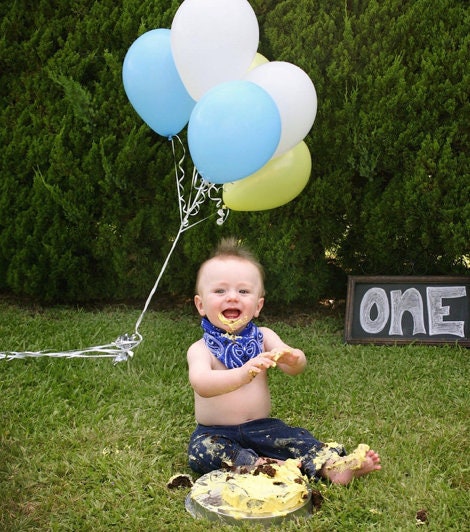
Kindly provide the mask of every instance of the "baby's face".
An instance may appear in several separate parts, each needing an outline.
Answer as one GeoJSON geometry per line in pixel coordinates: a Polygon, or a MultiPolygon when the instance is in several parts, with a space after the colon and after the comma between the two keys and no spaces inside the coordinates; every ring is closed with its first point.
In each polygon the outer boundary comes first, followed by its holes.
{"type": "Polygon", "coordinates": [[[208,318],[213,325],[232,333],[243,329],[252,318],[258,316],[264,303],[263,292],[263,286],[260,272],[256,266],[247,260],[236,257],[217,257],[204,264],[199,276],[198,293],[195,297],[195,304],[200,315],[208,318]]]}

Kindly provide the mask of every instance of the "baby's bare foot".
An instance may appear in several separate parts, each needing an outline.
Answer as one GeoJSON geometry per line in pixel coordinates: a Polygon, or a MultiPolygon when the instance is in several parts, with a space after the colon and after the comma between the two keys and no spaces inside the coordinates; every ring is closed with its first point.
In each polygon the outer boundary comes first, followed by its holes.
{"type": "Polygon", "coordinates": [[[354,477],[359,477],[367,474],[381,469],[380,458],[379,454],[373,450],[368,450],[365,458],[358,469],[353,470],[354,474],[354,477]]]}
{"type": "Polygon", "coordinates": [[[342,457],[335,461],[328,461],[323,468],[323,476],[328,479],[333,483],[345,485],[352,481],[353,479],[381,469],[379,454],[373,450],[369,449],[367,445],[362,444],[354,451],[349,455],[342,457]]]}

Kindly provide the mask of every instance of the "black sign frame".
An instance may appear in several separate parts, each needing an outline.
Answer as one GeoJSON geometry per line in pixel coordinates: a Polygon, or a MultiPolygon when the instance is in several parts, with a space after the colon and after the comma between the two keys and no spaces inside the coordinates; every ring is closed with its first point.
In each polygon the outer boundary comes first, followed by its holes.
{"type": "Polygon", "coordinates": [[[389,345],[414,343],[435,345],[452,344],[470,347],[470,276],[348,276],[344,339],[347,344],[385,344],[389,345]],[[461,324],[454,327],[463,328],[463,336],[446,332],[441,334],[429,334],[431,323],[430,319],[434,319],[436,313],[429,309],[429,293],[432,295],[441,291],[450,293],[453,289],[455,294],[441,300],[446,303],[437,308],[442,315],[437,316],[437,324],[446,329],[448,325],[461,324]],[[393,320],[392,297],[392,289],[395,295],[394,302],[404,294],[414,296],[414,301],[420,301],[423,311],[421,320],[406,309],[400,309],[399,321],[393,320]],[[416,321],[420,322],[421,332],[415,333],[416,321]],[[381,304],[383,309],[382,321],[378,326],[381,304]],[[387,314],[385,296],[389,305],[387,321],[383,322],[387,314]],[[393,334],[392,328],[398,328],[402,334],[393,334]],[[464,318],[456,321],[447,318],[453,317],[464,318]],[[370,319],[372,309],[377,316],[370,319]],[[366,294],[368,302],[363,306],[366,294]],[[382,322],[386,323],[379,331],[382,322]],[[413,332],[408,331],[413,326],[413,332]],[[407,321],[404,328],[403,321],[407,321]],[[414,289],[407,292],[408,288],[414,289]]]}

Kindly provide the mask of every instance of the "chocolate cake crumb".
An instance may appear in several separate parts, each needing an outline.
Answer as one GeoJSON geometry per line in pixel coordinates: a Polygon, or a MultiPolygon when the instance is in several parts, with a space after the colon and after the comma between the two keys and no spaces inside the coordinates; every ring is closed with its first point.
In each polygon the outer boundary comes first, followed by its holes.
{"type": "Polygon", "coordinates": [[[271,465],[267,464],[262,464],[258,466],[257,466],[253,473],[254,476],[261,474],[264,474],[272,478],[275,477],[276,473],[276,469],[271,465]]]}
{"type": "Polygon", "coordinates": [[[420,509],[422,510],[418,510],[416,514],[416,520],[417,524],[425,524],[428,522],[427,511],[424,509],[420,509]]]}
{"type": "Polygon", "coordinates": [[[189,475],[185,474],[177,474],[172,477],[169,480],[167,484],[167,488],[171,489],[182,488],[189,488],[193,486],[193,482],[191,477],[189,475]]]}
{"type": "Polygon", "coordinates": [[[324,500],[323,496],[320,491],[313,489],[311,493],[312,497],[312,504],[316,511],[320,510],[324,500]]]}

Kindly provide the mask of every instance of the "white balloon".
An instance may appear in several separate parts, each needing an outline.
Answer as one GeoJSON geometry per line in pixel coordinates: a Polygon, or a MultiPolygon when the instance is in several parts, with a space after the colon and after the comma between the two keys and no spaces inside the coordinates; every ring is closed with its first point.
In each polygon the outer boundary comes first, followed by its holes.
{"type": "Polygon", "coordinates": [[[246,79],[259,85],[267,91],[276,103],[281,117],[281,139],[273,157],[276,157],[290,150],[306,137],[314,122],[317,110],[317,97],[314,85],[309,76],[299,67],[288,62],[272,61],[261,65],[251,70],[245,75],[246,79]]]}
{"type": "Polygon", "coordinates": [[[174,17],[171,28],[171,48],[176,67],[186,89],[193,99],[197,100],[212,87],[226,81],[241,79],[247,71],[256,54],[259,42],[259,29],[257,19],[252,7],[247,0],[185,0],[180,6],[174,17]]]}

